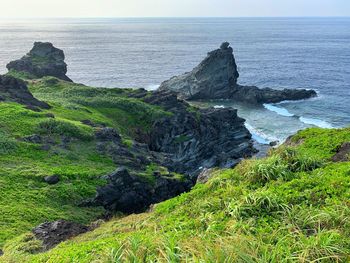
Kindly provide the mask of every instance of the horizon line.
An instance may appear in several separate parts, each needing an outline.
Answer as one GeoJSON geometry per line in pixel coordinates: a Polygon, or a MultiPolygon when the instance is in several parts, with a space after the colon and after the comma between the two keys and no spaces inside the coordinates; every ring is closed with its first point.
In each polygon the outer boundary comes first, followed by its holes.
{"type": "Polygon", "coordinates": [[[66,16],[68,17],[63,16],[39,17],[30,16],[26,17],[0,17],[0,20],[9,19],[133,19],[137,18],[146,19],[159,18],[164,19],[164,18],[175,19],[173,18],[181,19],[192,18],[190,19],[199,18],[254,18],[350,18],[350,14],[349,16],[332,15],[326,16],[311,15],[307,16],[302,16],[296,15],[294,16],[80,16],[74,17],[66,16]]]}

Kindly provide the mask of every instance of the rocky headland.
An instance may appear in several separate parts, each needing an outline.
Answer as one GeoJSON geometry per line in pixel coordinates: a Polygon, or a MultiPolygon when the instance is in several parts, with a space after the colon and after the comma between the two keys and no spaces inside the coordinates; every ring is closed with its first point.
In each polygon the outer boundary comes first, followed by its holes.
{"type": "Polygon", "coordinates": [[[188,100],[200,100],[225,99],[253,104],[274,103],[286,100],[296,100],[307,99],[318,95],[314,90],[300,89],[286,89],[280,90],[268,88],[260,88],[253,86],[243,86],[238,84],[239,74],[234,56],[232,47],[230,47],[228,42],[224,42],[219,49],[209,52],[206,58],[196,67],[192,71],[179,76],[176,76],[164,82],[160,85],[160,90],[171,90],[177,92],[180,98],[188,100]]]}

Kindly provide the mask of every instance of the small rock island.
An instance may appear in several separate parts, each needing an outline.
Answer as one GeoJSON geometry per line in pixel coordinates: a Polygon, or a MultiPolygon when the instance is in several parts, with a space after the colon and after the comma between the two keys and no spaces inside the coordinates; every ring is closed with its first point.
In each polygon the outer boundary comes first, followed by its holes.
{"type": "Polygon", "coordinates": [[[298,100],[311,98],[318,94],[313,90],[299,89],[287,89],[279,90],[268,88],[261,89],[254,86],[243,86],[238,84],[239,73],[237,67],[232,48],[228,42],[223,42],[219,49],[209,52],[206,58],[196,67],[192,71],[179,76],[176,76],[162,83],[159,90],[171,90],[177,92],[180,98],[188,100],[197,100],[226,99],[254,104],[271,103],[275,103],[287,100],[298,100]]]}

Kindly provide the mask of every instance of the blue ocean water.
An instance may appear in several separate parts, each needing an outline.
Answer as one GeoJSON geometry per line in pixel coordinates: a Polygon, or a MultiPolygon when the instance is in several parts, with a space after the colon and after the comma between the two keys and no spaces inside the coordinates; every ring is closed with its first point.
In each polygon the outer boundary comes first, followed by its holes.
{"type": "Polygon", "coordinates": [[[319,98],[296,102],[285,102],[278,104],[253,107],[225,102],[211,102],[212,105],[232,106],[238,108],[241,116],[247,119],[247,126],[265,140],[282,140],[297,130],[312,126],[331,127],[350,126],[350,18],[141,18],[113,19],[59,19],[37,20],[0,20],[0,73],[6,72],[5,66],[7,62],[20,57],[30,49],[34,41],[50,41],[65,51],[69,70],[68,75],[75,81],[89,85],[105,87],[143,87],[152,89],[170,77],[190,70],[202,60],[208,51],[218,48],[221,42],[228,40],[233,48],[240,73],[239,83],[254,85],[261,87],[286,88],[310,88],[318,90],[319,98]]]}

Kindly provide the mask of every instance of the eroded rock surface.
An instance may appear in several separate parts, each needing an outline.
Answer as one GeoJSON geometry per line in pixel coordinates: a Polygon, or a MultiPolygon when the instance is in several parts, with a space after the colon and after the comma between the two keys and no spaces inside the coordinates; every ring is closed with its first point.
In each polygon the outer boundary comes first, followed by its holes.
{"type": "Polygon", "coordinates": [[[177,92],[181,98],[188,100],[228,99],[255,104],[279,102],[285,100],[297,100],[310,98],[317,95],[315,91],[303,89],[291,89],[277,90],[269,88],[260,89],[254,86],[242,86],[237,84],[239,75],[232,49],[227,42],[224,42],[219,49],[209,52],[206,58],[196,67],[192,71],[179,76],[174,77],[162,83],[159,90],[171,90],[177,92]]]}
{"type": "Polygon", "coordinates": [[[60,243],[71,238],[86,232],[90,229],[86,226],[82,225],[78,223],[61,220],[51,222],[46,222],[41,224],[32,230],[35,237],[43,242],[43,250],[46,251],[54,247],[60,243]]]}
{"type": "Polygon", "coordinates": [[[71,81],[71,79],[66,76],[67,70],[67,65],[64,61],[65,59],[64,52],[58,48],[54,47],[52,43],[44,42],[35,42],[33,47],[31,51],[20,59],[11,62],[7,64],[7,68],[10,72],[12,70],[16,71],[29,73],[29,74],[39,78],[46,76],[53,76],[66,81],[71,81]]]}
{"type": "Polygon", "coordinates": [[[345,142],[347,143],[344,143],[337,149],[336,154],[332,157],[332,161],[337,162],[345,162],[350,161],[350,142],[345,142]]]}
{"type": "Polygon", "coordinates": [[[158,203],[176,196],[182,193],[190,190],[193,184],[190,180],[180,180],[167,176],[163,176],[159,174],[154,176],[153,182],[139,176],[130,174],[128,170],[124,168],[120,168],[103,178],[107,179],[108,184],[97,189],[97,194],[95,198],[92,202],[95,205],[102,205],[107,211],[120,211],[126,213],[135,213],[144,212],[152,204],[158,203]]]}
{"type": "Polygon", "coordinates": [[[256,152],[253,146],[250,133],[246,128],[244,124],[245,120],[237,116],[237,110],[231,108],[217,109],[213,108],[203,109],[194,108],[184,101],[178,99],[176,93],[169,91],[159,91],[145,97],[144,101],[151,104],[160,106],[173,114],[170,116],[157,120],[154,124],[149,136],[149,146],[152,151],[167,153],[170,157],[172,161],[168,168],[179,173],[188,174],[195,178],[204,168],[220,167],[225,168],[233,167],[244,157],[250,157],[256,152]]]}
{"type": "Polygon", "coordinates": [[[10,101],[19,103],[25,105],[30,108],[34,109],[37,107],[46,109],[50,108],[48,104],[44,102],[40,101],[33,97],[27,86],[25,82],[19,79],[9,76],[4,75],[0,75],[0,101],[10,101]]]}

